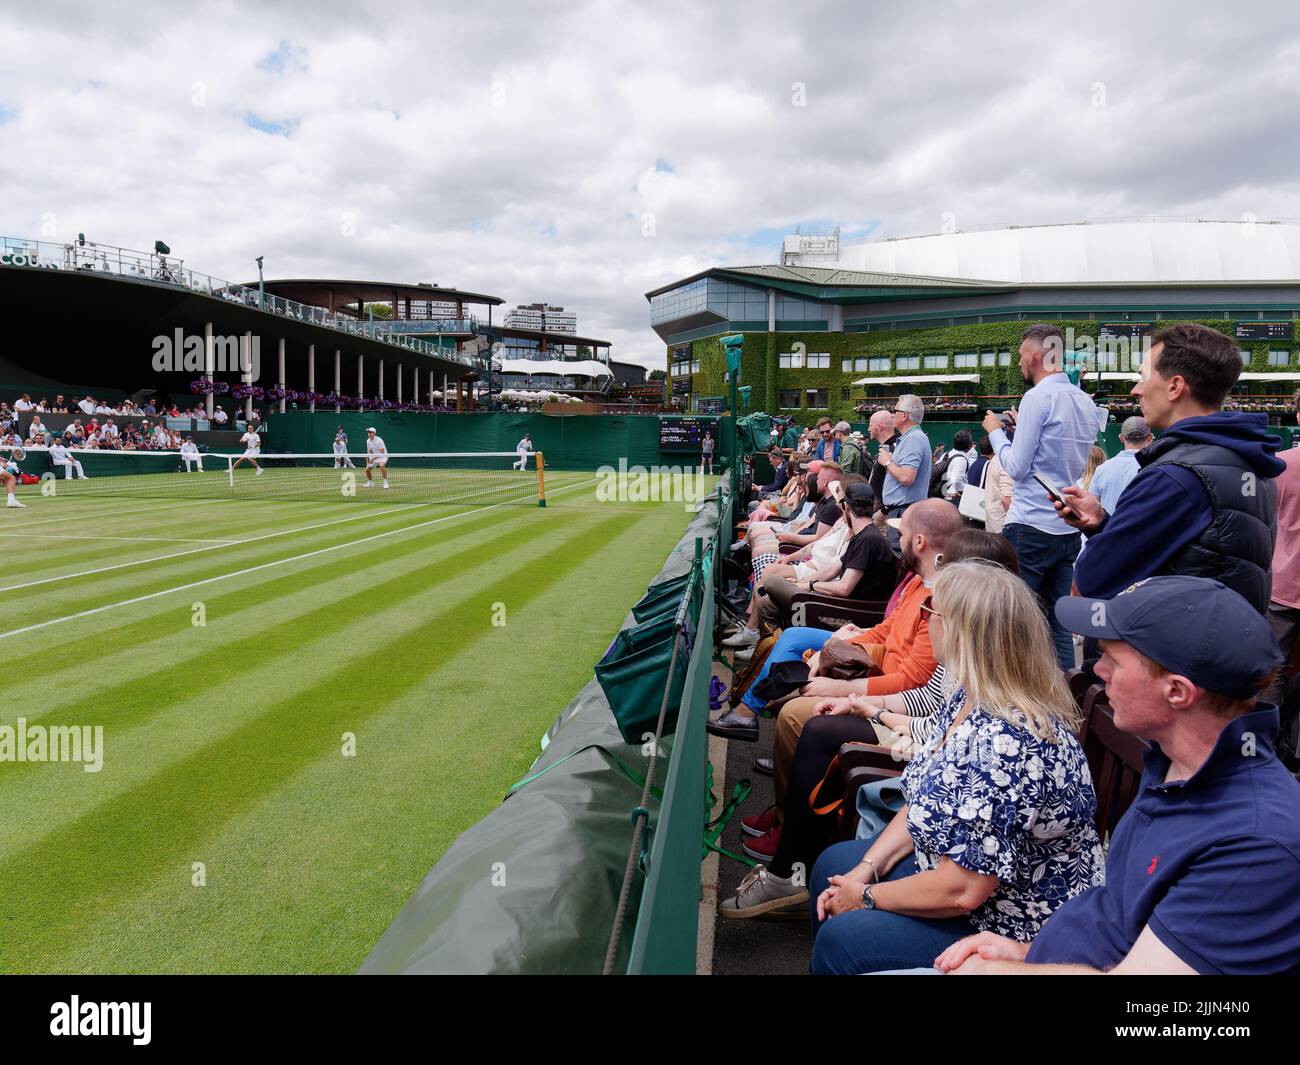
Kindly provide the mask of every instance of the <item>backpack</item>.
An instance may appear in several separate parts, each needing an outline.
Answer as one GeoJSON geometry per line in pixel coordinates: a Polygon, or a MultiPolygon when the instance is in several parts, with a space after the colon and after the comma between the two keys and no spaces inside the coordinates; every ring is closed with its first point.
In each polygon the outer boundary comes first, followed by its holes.
{"type": "Polygon", "coordinates": [[[933,464],[928,493],[929,497],[936,498],[943,498],[943,487],[947,469],[954,456],[959,453],[952,451],[948,451],[941,460],[933,464]]]}

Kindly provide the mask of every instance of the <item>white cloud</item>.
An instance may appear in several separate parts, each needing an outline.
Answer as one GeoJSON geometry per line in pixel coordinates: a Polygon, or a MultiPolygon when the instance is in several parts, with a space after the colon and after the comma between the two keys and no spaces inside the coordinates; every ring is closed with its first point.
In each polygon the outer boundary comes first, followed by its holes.
{"type": "Polygon", "coordinates": [[[1000,0],[946,5],[614,3],[360,4],[329,0],[308,5],[133,3],[129,17],[111,6],[57,3],[0,14],[6,47],[0,61],[0,231],[38,237],[43,216],[53,213],[59,233],[143,248],[163,238],[196,269],[245,280],[263,253],[269,277],[315,275],[437,282],[500,295],[510,303],[547,299],[577,311],[581,331],[614,341],[614,357],[662,366],[664,348],[649,328],[644,291],[712,265],[774,261],[777,233],[810,218],[879,226],[883,235],[937,231],[950,211],[961,225],[1060,221],[1119,214],[1293,216],[1300,152],[1291,131],[1300,93],[1296,15],[1291,5],[1241,3],[1189,13],[1185,4],[1106,2],[1048,11],[1000,0]],[[806,87],[806,107],[791,103],[794,84],[806,87]]]}

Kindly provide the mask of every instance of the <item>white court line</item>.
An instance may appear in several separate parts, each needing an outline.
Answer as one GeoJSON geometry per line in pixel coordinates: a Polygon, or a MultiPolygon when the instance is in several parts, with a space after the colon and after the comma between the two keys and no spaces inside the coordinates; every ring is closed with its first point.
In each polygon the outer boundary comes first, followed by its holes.
{"type": "MultiPolygon", "coordinates": [[[[348,548],[504,506],[513,505],[513,500],[490,505],[375,534],[352,541],[323,548],[212,577],[86,610],[0,633],[0,639],[46,628],[63,622],[90,616],[224,580],[245,575],[348,548]]],[[[596,478],[588,481],[558,489],[555,494],[574,488],[594,483],[596,478]]]]}
{"type": "Polygon", "coordinates": [[[108,540],[142,542],[178,542],[228,544],[240,543],[240,541],[226,539],[206,538],[137,537],[99,536],[93,535],[55,534],[44,533],[38,538],[28,537],[27,533],[15,532],[0,532],[0,537],[19,537],[43,541],[51,539],[78,540],[108,540]]]}
{"type": "Polygon", "coordinates": [[[131,567],[211,551],[223,546],[236,546],[294,533],[308,531],[341,523],[400,511],[430,504],[416,502],[379,511],[372,511],[348,517],[298,528],[283,530],[254,537],[142,559],[22,583],[0,588],[0,593],[8,592],[131,567]]]}

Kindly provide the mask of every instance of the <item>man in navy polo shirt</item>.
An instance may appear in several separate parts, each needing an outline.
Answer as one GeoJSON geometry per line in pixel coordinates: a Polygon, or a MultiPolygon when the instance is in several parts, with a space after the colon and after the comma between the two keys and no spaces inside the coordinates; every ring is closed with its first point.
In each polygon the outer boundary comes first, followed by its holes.
{"type": "Polygon", "coordinates": [[[1265,621],[1244,598],[1215,580],[1186,576],[1161,576],[1142,581],[1109,600],[1064,597],[1055,605],[1058,619],[1066,629],[1099,639],[1104,653],[1098,664],[1118,727],[1151,743],[1137,797],[1114,830],[1107,858],[1105,883],[1069,900],[1046,922],[1030,945],[984,933],[957,942],[935,961],[941,971],[963,973],[1267,974],[1300,972],[1300,785],[1274,756],[1273,741],[1279,726],[1277,708],[1255,700],[1283,659],[1265,621]]]}

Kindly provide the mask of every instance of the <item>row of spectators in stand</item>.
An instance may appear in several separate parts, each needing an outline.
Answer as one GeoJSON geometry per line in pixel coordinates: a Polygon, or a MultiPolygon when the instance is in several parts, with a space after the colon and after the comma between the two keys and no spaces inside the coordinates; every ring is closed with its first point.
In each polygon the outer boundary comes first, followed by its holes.
{"type": "Polygon", "coordinates": [[[138,423],[126,422],[119,426],[111,416],[101,421],[93,417],[85,420],[78,418],[61,430],[47,430],[39,415],[33,415],[24,435],[0,425],[0,446],[8,447],[17,446],[40,448],[60,443],[69,448],[112,450],[177,450],[190,436],[159,421],[152,422],[147,418],[138,423]]]}
{"type": "MultiPolygon", "coordinates": [[[[52,400],[42,397],[34,401],[26,392],[11,404],[4,402],[0,403],[0,421],[12,421],[18,417],[33,414],[65,414],[79,412],[85,416],[158,417],[208,419],[204,405],[181,406],[177,403],[149,398],[143,405],[128,399],[109,401],[88,395],[68,401],[61,393],[52,400]]],[[[214,408],[212,420],[218,424],[227,424],[231,416],[219,405],[214,408]]],[[[262,417],[254,410],[257,420],[262,417]]]]}
{"type": "Polygon", "coordinates": [[[1300,795],[1296,755],[1300,679],[1294,676],[1300,616],[1300,447],[1284,451],[1261,415],[1221,410],[1242,366],[1234,342],[1203,326],[1174,324],[1155,333],[1133,393],[1144,414],[1122,425],[1123,453],[1098,464],[1094,444],[1109,414],[1062,372],[1064,339],[1053,325],[1026,329],[1019,362],[1028,387],[1016,410],[986,413],[979,447],[961,440],[941,472],[923,428],[924,403],[910,395],[870,419],[870,442],[858,447],[846,425],[819,424],[816,444],[789,430],[772,456],[777,480],[760,488],[732,555],[752,573],[747,609],[722,645],[736,650],[731,704],[707,729],[730,740],[759,741],[759,716],[775,718],[770,752],[760,750],[754,769],[774,776],[775,804],[742,819],[746,853],[758,863],[719,910],[724,918],[804,917],[811,923],[813,972],[1300,973],[1300,795]],[[1098,797],[1081,741],[1082,713],[1065,671],[1078,669],[1105,689],[1114,728],[1139,738],[1146,767],[1119,821],[1097,824],[1098,797]],[[838,822],[817,795],[834,782],[840,746],[852,740],[889,749],[901,769],[857,791],[858,837],[836,842],[838,822]],[[872,614],[874,623],[823,628],[792,625],[795,604],[872,614]]]}

